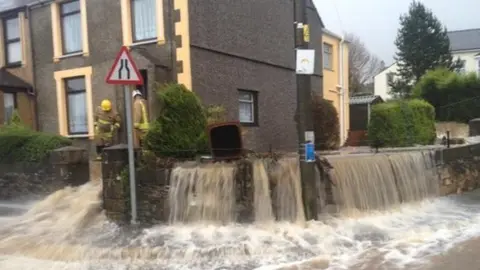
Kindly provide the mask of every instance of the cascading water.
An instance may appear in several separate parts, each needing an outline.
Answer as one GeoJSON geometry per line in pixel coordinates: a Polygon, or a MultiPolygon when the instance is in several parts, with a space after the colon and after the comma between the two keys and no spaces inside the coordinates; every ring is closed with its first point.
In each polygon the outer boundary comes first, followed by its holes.
{"type": "MultiPolygon", "coordinates": [[[[435,188],[428,178],[427,170],[418,165],[428,163],[428,156],[400,155],[368,157],[369,162],[364,163],[338,158],[329,159],[335,167],[334,173],[339,195],[354,195],[353,189],[383,188],[397,197],[383,197],[373,192],[374,199],[364,198],[369,194],[363,194],[355,199],[339,197],[352,208],[362,201],[365,209],[374,209],[376,204],[385,209],[387,204],[399,205],[395,211],[370,212],[354,216],[325,216],[322,220],[303,223],[271,222],[275,214],[279,220],[297,220],[300,213],[298,167],[296,159],[286,158],[273,165],[262,161],[253,163],[255,219],[260,223],[269,222],[268,227],[261,224],[237,224],[233,219],[235,167],[224,164],[210,164],[194,168],[185,164],[172,171],[170,192],[171,210],[170,224],[156,226],[146,229],[120,228],[108,222],[101,210],[101,185],[89,183],[81,187],[60,190],[32,206],[22,215],[5,218],[0,224],[0,270],[47,270],[168,269],[263,269],[345,269],[424,269],[421,262],[443,270],[427,257],[440,253],[461,241],[480,236],[480,192],[408,203],[400,205],[404,200],[415,200],[435,194],[435,188]],[[398,181],[412,176],[418,179],[395,192],[390,190],[398,181]],[[351,176],[351,167],[356,167],[358,174],[367,173],[370,178],[359,175],[360,180],[341,176],[351,176]],[[372,177],[389,180],[374,184],[372,177]],[[341,180],[356,184],[342,186],[341,180]],[[272,201],[264,196],[274,193],[272,201]],[[384,168],[388,164],[390,172],[384,168]],[[382,162],[379,157],[389,162],[382,162]]],[[[475,269],[462,264],[461,269],[475,269]]]]}
{"type": "Polygon", "coordinates": [[[418,151],[416,152],[409,152],[389,154],[382,154],[342,157],[332,157],[328,160],[333,166],[332,178],[336,186],[333,190],[335,200],[342,211],[351,211],[356,209],[367,210],[385,210],[393,206],[397,206],[401,203],[421,200],[433,196],[438,195],[439,189],[439,183],[432,160],[432,156],[430,152],[425,153],[418,151]]]}
{"type": "Polygon", "coordinates": [[[253,174],[254,202],[254,217],[256,222],[263,223],[273,222],[275,219],[272,207],[272,203],[270,193],[270,186],[268,173],[265,165],[264,160],[257,160],[253,162],[253,174]]]}
{"type": "Polygon", "coordinates": [[[275,183],[274,196],[278,220],[282,221],[301,222],[305,220],[300,179],[300,175],[298,158],[286,158],[279,160],[277,166],[272,174],[275,183]]]}
{"type": "Polygon", "coordinates": [[[215,163],[217,164],[195,165],[187,167],[182,166],[174,168],[170,180],[170,190],[169,195],[170,209],[170,223],[189,222],[202,222],[209,221],[227,223],[235,222],[235,165],[229,164],[215,163]]]}

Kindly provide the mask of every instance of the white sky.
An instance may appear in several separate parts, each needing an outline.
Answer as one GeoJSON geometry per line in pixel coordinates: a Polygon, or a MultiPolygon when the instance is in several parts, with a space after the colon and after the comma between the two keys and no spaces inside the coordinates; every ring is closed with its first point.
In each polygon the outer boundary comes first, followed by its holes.
{"type": "MultiPolygon", "coordinates": [[[[384,60],[387,66],[393,62],[393,58],[396,48],[394,42],[399,25],[399,16],[407,11],[411,0],[313,0],[327,29],[339,34],[345,31],[354,33],[360,37],[372,53],[384,60]]],[[[421,0],[441,21],[449,30],[455,30],[473,28],[480,28],[480,0],[421,0]]]]}

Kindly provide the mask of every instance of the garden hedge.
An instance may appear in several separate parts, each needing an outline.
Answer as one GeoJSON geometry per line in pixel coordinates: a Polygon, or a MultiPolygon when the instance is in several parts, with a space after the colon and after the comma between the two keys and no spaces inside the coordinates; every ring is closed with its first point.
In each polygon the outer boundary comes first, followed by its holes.
{"type": "Polygon", "coordinates": [[[417,145],[428,145],[433,143],[436,137],[435,126],[435,111],[432,105],[425,101],[417,99],[411,99],[413,100],[389,102],[375,105],[372,108],[368,130],[368,136],[371,146],[376,147],[403,147],[417,145]]]}
{"type": "Polygon", "coordinates": [[[321,150],[333,150],[339,148],[339,121],[338,114],[335,108],[331,102],[318,95],[313,97],[313,113],[314,123],[315,141],[316,149],[321,150]]]}
{"type": "Polygon", "coordinates": [[[448,121],[468,123],[469,120],[480,117],[480,100],[479,96],[480,90],[480,78],[474,73],[459,74],[444,68],[439,68],[427,72],[414,87],[413,92],[413,96],[425,100],[434,106],[437,121],[448,121]]]}
{"type": "Polygon", "coordinates": [[[19,125],[7,125],[0,128],[0,163],[9,164],[19,162],[41,162],[45,160],[53,150],[66,146],[71,145],[71,140],[58,135],[39,132],[30,129],[19,125]]]}

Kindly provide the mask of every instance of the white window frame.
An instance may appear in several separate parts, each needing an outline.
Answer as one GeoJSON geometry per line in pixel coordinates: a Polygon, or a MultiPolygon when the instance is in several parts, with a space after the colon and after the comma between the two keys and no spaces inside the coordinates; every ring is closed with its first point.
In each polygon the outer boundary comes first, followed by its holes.
{"type": "Polygon", "coordinates": [[[238,90],[239,96],[238,100],[239,104],[249,104],[251,113],[252,119],[251,121],[243,121],[240,117],[240,107],[239,110],[239,119],[242,124],[248,124],[252,125],[256,124],[256,104],[256,93],[252,91],[244,90],[238,90]],[[242,99],[241,96],[243,94],[249,95],[250,99],[242,99]]]}
{"type": "Polygon", "coordinates": [[[324,69],[333,70],[333,45],[328,43],[323,42],[323,67],[324,69]],[[329,55],[328,60],[329,61],[326,61],[327,59],[326,55],[329,55]]]}

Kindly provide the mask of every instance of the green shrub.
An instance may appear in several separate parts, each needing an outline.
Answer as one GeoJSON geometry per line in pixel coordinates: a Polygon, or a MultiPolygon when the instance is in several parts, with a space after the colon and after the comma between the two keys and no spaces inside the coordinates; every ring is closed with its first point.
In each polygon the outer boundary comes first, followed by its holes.
{"type": "Polygon", "coordinates": [[[157,91],[157,97],[163,106],[162,113],[152,124],[150,129],[147,133],[145,139],[145,147],[157,156],[162,157],[191,158],[195,156],[199,151],[206,151],[208,143],[206,132],[207,119],[199,98],[193,92],[188,90],[184,85],[174,84],[170,84],[160,87],[157,91]]]}
{"type": "Polygon", "coordinates": [[[7,125],[0,128],[0,163],[31,162],[40,162],[47,158],[51,151],[61,147],[71,145],[71,141],[64,137],[57,135],[34,131],[24,127],[16,125],[7,125]]]}
{"type": "Polygon", "coordinates": [[[313,115],[314,121],[315,143],[317,150],[331,150],[339,148],[339,122],[338,115],[336,109],[331,102],[322,98],[321,96],[314,96],[313,101],[313,115]]]}
{"type": "Polygon", "coordinates": [[[480,117],[480,99],[478,98],[480,91],[480,79],[475,73],[461,74],[456,73],[444,68],[441,68],[427,72],[416,85],[413,91],[414,96],[423,99],[432,104],[435,109],[435,113],[437,121],[450,121],[467,123],[471,119],[480,117]]]}
{"type": "Polygon", "coordinates": [[[427,145],[433,143],[436,135],[435,130],[435,114],[433,106],[424,100],[413,99],[413,100],[389,102],[375,105],[372,108],[368,130],[368,136],[371,146],[376,147],[402,147],[411,146],[416,144],[427,145]]]}
{"type": "Polygon", "coordinates": [[[207,122],[208,124],[212,124],[226,121],[226,112],[224,107],[220,105],[211,105],[205,108],[205,113],[207,118],[207,122]]]}

